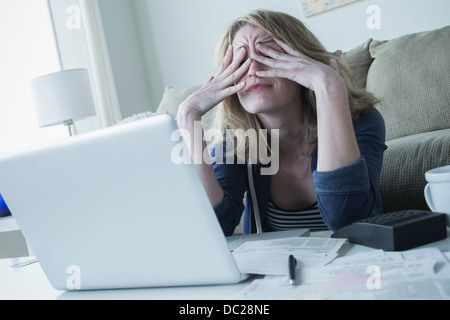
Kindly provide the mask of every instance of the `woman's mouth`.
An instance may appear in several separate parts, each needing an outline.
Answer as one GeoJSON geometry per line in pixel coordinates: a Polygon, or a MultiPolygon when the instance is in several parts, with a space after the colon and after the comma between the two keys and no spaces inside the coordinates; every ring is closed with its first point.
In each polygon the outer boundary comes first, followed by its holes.
{"type": "Polygon", "coordinates": [[[269,88],[273,86],[267,84],[263,84],[259,83],[251,86],[247,89],[247,92],[256,92],[264,90],[269,88]]]}

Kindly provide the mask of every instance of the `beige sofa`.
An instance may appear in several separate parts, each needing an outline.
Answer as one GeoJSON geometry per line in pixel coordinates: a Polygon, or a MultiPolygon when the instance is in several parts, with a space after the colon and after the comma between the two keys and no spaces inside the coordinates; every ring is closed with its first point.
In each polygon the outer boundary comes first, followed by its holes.
{"type": "Polygon", "coordinates": [[[450,26],[441,29],[407,35],[388,41],[369,40],[360,46],[346,53],[345,56],[359,83],[382,101],[377,107],[382,114],[386,124],[386,143],[388,147],[385,153],[380,187],[384,204],[384,212],[405,209],[428,209],[424,197],[423,191],[426,184],[424,173],[432,168],[450,164],[450,26]]]}
{"type": "MultiPolygon", "coordinates": [[[[436,30],[407,35],[387,41],[378,41],[370,39],[354,49],[343,54],[345,58],[361,86],[379,98],[381,102],[377,107],[384,117],[387,132],[386,136],[388,148],[385,153],[380,186],[385,212],[406,209],[428,209],[424,198],[423,191],[426,183],[424,173],[429,169],[450,164],[450,26],[436,30]]],[[[175,115],[180,103],[200,86],[194,86],[180,89],[167,87],[157,112],[167,112],[175,115]]],[[[209,127],[214,114],[214,109],[202,120],[204,127],[209,127]]]]}

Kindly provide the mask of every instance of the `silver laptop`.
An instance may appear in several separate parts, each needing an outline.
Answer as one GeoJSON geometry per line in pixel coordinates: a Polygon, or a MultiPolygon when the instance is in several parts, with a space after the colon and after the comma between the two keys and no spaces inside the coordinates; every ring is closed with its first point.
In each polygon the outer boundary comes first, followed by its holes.
{"type": "Polygon", "coordinates": [[[177,164],[172,157],[180,150],[181,142],[170,138],[177,128],[175,120],[170,115],[159,115],[150,118],[97,131],[0,157],[0,191],[46,275],[54,288],[61,290],[75,290],[220,284],[236,283],[247,276],[240,273],[217,219],[193,165],[177,164]]]}

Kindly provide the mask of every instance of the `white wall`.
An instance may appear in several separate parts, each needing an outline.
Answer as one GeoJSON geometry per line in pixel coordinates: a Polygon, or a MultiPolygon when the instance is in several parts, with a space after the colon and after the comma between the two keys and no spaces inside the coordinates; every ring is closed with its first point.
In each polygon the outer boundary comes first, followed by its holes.
{"type": "MultiPolygon", "coordinates": [[[[450,0],[361,0],[352,4],[308,18],[304,18],[300,0],[220,0],[131,0],[134,11],[132,19],[126,18],[122,21],[135,21],[143,62],[142,68],[147,74],[146,83],[150,95],[149,110],[155,110],[162,96],[165,86],[184,87],[205,82],[216,70],[214,56],[217,43],[225,28],[235,19],[253,9],[262,8],[283,11],[301,19],[318,37],[329,51],[333,51],[337,49],[348,50],[360,44],[369,38],[380,40],[388,40],[405,34],[434,29],[450,24],[450,0]],[[367,8],[372,5],[376,5],[380,8],[381,28],[377,30],[369,30],[366,23],[371,15],[367,13],[367,8]]],[[[115,18],[116,26],[105,26],[107,30],[117,29],[119,21],[115,18]]],[[[122,112],[130,114],[125,110],[127,106],[122,104],[122,112]]],[[[127,84],[131,93],[133,84],[127,84]]]]}
{"type": "Polygon", "coordinates": [[[330,51],[339,49],[348,50],[360,44],[370,38],[378,40],[389,40],[410,33],[436,29],[450,24],[450,1],[446,0],[361,0],[355,3],[350,4],[339,9],[334,10],[308,18],[303,19],[330,51]],[[371,15],[367,13],[367,9],[372,5],[379,6],[381,22],[380,29],[369,30],[366,24],[371,15]]]}

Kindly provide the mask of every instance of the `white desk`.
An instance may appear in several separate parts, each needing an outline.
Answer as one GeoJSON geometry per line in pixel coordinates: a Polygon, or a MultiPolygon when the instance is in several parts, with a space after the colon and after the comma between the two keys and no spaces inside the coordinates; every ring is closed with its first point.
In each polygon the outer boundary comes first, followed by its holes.
{"type": "Polygon", "coordinates": [[[15,220],[11,216],[0,218],[0,259],[6,258],[26,256],[30,253],[27,247],[27,244],[15,220]]]}
{"type": "MultiPolygon", "coordinates": [[[[192,287],[160,288],[118,290],[67,292],[58,291],[52,288],[41,268],[38,262],[21,268],[15,268],[9,267],[16,261],[13,259],[0,259],[0,300],[11,299],[37,299],[41,300],[66,299],[118,299],[122,300],[133,299],[193,300],[227,300],[231,299],[253,280],[252,278],[242,283],[234,285],[204,286],[192,287]]],[[[340,249],[340,255],[346,256],[351,254],[374,250],[367,247],[347,243],[340,249]]],[[[444,251],[450,251],[450,238],[449,238],[421,247],[436,247],[444,251]]],[[[311,236],[325,236],[329,233],[318,233],[311,236]]]]}

